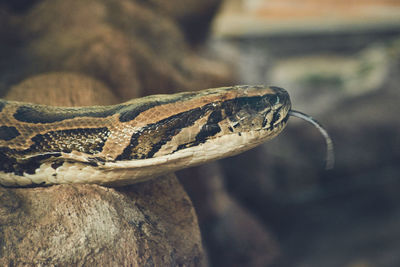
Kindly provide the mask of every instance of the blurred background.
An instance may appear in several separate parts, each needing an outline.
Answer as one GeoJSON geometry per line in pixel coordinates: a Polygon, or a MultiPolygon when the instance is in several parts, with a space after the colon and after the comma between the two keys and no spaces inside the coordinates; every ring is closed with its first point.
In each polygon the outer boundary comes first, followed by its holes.
{"type": "Polygon", "coordinates": [[[400,1],[363,0],[359,1],[331,0],[306,1],[288,0],[227,0],[213,23],[213,34],[209,45],[237,68],[237,79],[244,84],[272,84],[286,88],[291,96],[293,107],[317,118],[331,134],[336,148],[336,165],[332,171],[324,171],[324,142],[318,131],[304,122],[291,118],[288,127],[279,137],[250,152],[223,161],[222,167],[228,191],[256,216],[273,235],[280,247],[281,259],[278,264],[288,266],[400,266],[400,196],[400,120],[398,116],[400,109],[400,1]]]}
{"type": "Polygon", "coordinates": [[[211,266],[346,266],[351,267],[400,266],[400,118],[400,0],[217,0],[197,1],[125,0],[115,1],[99,0],[71,1],[47,0],[20,1],[0,1],[0,96],[12,98],[12,91],[35,87],[58,86],[69,75],[81,74],[68,78],[67,86],[82,88],[82,75],[94,79],[115,93],[115,102],[156,93],[167,93],[236,84],[268,84],[285,88],[291,96],[293,107],[312,116],[322,123],[331,135],[335,146],[336,162],[334,170],[324,170],[325,146],[322,136],[313,126],[292,117],[285,131],[275,139],[253,150],[232,158],[179,172],[178,176],[192,199],[198,215],[205,249],[211,266]]]}

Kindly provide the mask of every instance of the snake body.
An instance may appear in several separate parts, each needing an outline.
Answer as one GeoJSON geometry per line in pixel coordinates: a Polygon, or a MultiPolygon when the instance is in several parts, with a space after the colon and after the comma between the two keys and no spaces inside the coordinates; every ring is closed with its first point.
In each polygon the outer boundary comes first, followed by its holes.
{"type": "Polygon", "coordinates": [[[121,104],[111,106],[71,107],[55,107],[10,101],[0,100],[0,184],[6,186],[24,186],[72,183],[92,183],[110,185],[119,185],[130,184],[146,180],[159,175],[243,152],[278,135],[286,125],[291,107],[290,97],[285,90],[277,87],[257,86],[234,86],[168,95],[155,95],[132,100],[121,104]]]}

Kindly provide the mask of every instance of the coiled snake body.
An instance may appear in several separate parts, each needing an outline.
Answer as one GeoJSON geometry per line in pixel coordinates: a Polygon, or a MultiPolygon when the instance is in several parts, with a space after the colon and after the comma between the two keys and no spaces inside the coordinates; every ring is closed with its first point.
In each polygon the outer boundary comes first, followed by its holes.
{"type": "Polygon", "coordinates": [[[23,186],[71,183],[91,183],[111,185],[123,185],[142,181],[166,173],[236,154],[249,149],[278,135],[286,125],[291,109],[290,98],[286,91],[277,87],[253,86],[234,86],[170,95],[156,95],[133,100],[113,106],[98,106],[74,108],[70,107],[55,107],[0,100],[0,184],[7,186],[23,186]]]}

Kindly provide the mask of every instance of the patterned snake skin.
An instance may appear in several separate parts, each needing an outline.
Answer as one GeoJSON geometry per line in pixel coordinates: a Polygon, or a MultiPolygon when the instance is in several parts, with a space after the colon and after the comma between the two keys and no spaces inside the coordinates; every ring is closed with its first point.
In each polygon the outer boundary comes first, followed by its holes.
{"type": "Polygon", "coordinates": [[[169,95],[154,95],[111,106],[98,106],[74,108],[70,107],[56,107],[0,100],[0,184],[6,186],[28,186],[70,183],[91,183],[111,185],[124,185],[146,180],[159,175],[225,157],[234,155],[254,147],[278,135],[286,125],[291,107],[290,97],[285,90],[277,87],[255,86],[235,86],[169,95]]]}

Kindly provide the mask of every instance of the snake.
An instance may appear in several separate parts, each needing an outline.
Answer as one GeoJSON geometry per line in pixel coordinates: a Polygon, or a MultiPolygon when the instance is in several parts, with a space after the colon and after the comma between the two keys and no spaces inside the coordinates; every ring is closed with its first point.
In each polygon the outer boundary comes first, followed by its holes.
{"type": "MultiPolygon", "coordinates": [[[[241,153],[277,136],[286,126],[290,116],[295,116],[313,123],[324,135],[330,156],[333,150],[331,139],[322,126],[308,115],[292,109],[289,95],[286,90],[279,87],[259,85],[241,85],[164,95],[152,95],[109,106],[65,107],[50,106],[12,101],[0,99],[0,185],[10,187],[46,186],[58,184],[84,183],[111,186],[122,186],[144,181],[161,175],[241,153]]],[[[332,166],[332,156],[326,161],[332,166]]]]}

